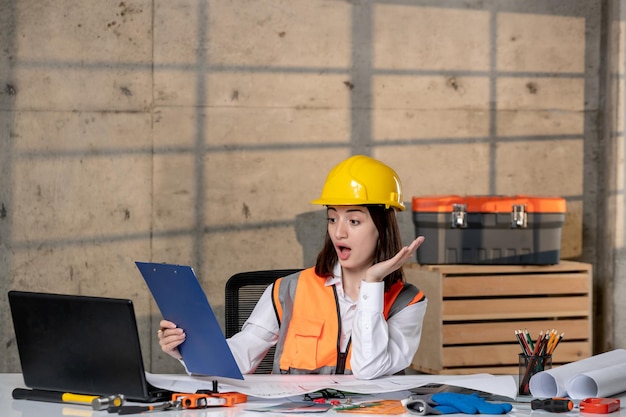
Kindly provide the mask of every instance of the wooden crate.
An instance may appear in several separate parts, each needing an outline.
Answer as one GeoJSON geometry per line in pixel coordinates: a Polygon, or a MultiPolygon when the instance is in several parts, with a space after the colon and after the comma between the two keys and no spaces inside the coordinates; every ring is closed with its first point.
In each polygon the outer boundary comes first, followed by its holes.
{"type": "Polygon", "coordinates": [[[556,265],[543,266],[529,265],[419,265],[411,262],[405,266],[406,279],[424,292],[428,299],[428,307],[425,318],[420,346],[411,366],[419,372],[442,374],[471,374],[475,373],[518,374],[518,354],[522,352],[513,332],[517,329],[527,329],[535,340],[540,331],[553,329],[566,334],[552,356],[554,366],[578,360],[592,355],[592,269],[590,264],[562,261],[556,265]]]}

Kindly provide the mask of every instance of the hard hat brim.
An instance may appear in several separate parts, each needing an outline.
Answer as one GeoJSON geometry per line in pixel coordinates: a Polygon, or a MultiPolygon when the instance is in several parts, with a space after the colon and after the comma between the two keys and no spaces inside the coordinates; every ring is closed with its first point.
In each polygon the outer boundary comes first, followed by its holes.
{"type": "Polygon", "coordinates": [[[352,200],[344,198],[333,199],[327,198],[321,198],[310,201],[311,204],[327,206],[365,206],[370,205],[385,206],[386,209],[393,208],[403,212],[406,208],[404,203],[396,203],[392,204],[380,203],[379,204],[371,202],[365,203],[359,199],[354,199],[352,200]]]}

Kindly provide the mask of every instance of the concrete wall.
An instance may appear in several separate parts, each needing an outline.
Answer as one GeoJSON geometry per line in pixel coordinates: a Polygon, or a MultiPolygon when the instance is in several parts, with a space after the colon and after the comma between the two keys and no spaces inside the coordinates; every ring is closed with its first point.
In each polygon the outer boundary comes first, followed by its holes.
{"type": "MultiPolygon", "coordinates": [[[[232,274],[246,270],[311,266],[324,234],[324,213],[308,202],[317,197],[329,169],[350,154],[365,153],[391,164],[402,178],[408,207],[412,196],[431,194],[524,194],[564,196],[568,205],[561,250],[562,258],[594,263],[602,289],[614,284],[612,250],[620,243],[610,235],[609,256],[599,247],[607,242],[606,233],[616,227],[617,200],[623,199],[622,189],[611,186],[623,159],[606,146],[621,140],[622,122],[606,116],[624,111],[605,94],[618,77],[612,71],[623,42],[619,36],[619,17],[610,37],[607,3],[619,13],[621,3],[596,0],[544,1],[310,0],[0,0],[0,294],[15,289],[122,297],[134,300],[148,369],[154,372],[181,371],[177,364],[161,355],[154,337],[160,315],[132,261],[141,260],[193,265],[219,318],[223,316],[224,284],[232,274]]],[[[20,370],[6,297],[0,302],[0,371],[20,370]]],[[[598,307],[601,347],[626,345],[613,331],[613,301],[603,298],[598,307]]],[[[409,210],[401,214],[402,232],[407,241],[415,235],[409,210]]],[[[625,316],[624,306],[617,306],[617,318],[625,316]]]]}
{"type": "Polygon", "coordinates": [[[626,72],[626,57],[624,53],[626,46],[626,1],[609,1],[607,17],[607,60],[606,77],[607,81],[606,98],[610,105],[604,115],[603,123],[607,132],[605,136],[611,156],[607,158],[609,166],[614,167],[606,175],[610,190],[607,200],[609,217],[614,221],[606,227],[607,235],[601,239],[603,252],[610,255],[603,264],[612,267],[605,276],[606,280],[597,284],[604,286],[603,297],[598,297],[597,305],[613,305],[611,314],[603,319],[611,325],[606,327],[607,339],[611,340],[612,346],[623,348],[626,344],[626,309],[623,301],[626,297],[626,224],[624,220],[626,216],[625,172],[624,157],[625,153],[624,140],[626,113],[625,101],[626,91],[624,80],[626,72]]]}

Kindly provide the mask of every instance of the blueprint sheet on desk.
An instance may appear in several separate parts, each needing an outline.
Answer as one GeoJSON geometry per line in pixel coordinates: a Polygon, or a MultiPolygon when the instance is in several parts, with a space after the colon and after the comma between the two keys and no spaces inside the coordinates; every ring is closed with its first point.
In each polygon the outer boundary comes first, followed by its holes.
{"type": "Polygon", "coordinates": [[[517,394],[517,385],[514,377],[509,375],[502,375],[480,374],[455,376],[447,375],[402,375],[381,377],[373,380],[360,380],[351,375],[246,375],[244,380],[198,376],[147,373],[147,378],[150,383],[157,387],[177,392],[195,392],[202,389],[213,389],[213,381],[218,380],[220,392],[237,391],[254,397],[265,398],[283,398],[312,392],[323,389],[332,389],[361,394],[377,394],[408,390],[430,384],[443,384],[485,392],[490,394],[514,399],[517,394]]]}

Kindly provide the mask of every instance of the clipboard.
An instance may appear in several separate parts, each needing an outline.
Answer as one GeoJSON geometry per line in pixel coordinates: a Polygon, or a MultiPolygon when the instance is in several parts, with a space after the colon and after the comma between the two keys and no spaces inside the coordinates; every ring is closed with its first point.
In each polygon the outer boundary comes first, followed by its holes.
{"type": "Polygon", "coordinates": [[[188,371],[193,374],[208,376],[232,378],[243,380],[243,376],[226,341],[225,337],[206,296],[200,285],[193,269],[189,266],[159,263],[135,262],[158,306],[164,319],[171,321],[186,332],[186,340],[178,347],[188,371]]]}

